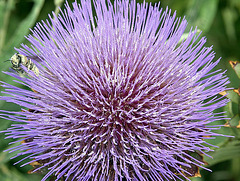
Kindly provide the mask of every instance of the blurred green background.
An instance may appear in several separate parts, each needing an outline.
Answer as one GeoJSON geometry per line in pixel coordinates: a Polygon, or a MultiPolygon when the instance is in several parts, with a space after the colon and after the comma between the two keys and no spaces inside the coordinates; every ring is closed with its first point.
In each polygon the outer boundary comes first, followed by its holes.
{"type": "MultiPolygon", "coordinates": [[[[177,11],[177,16],[181,17],[185,16],[189,23],[188,28],[196,26],[203,31],[202,36],[206,36],[208,40],[206,46],[214,45],[213,48],[216,53],[216,60],[221,57],[221,61],[217,68],[223,70],[227,70],[227,75],[231,82],[228,87],[239,88],[240,82],[236,74],[229,64],[229,60],[236,61],[240,61],[240,0],[161,0],[161,6],[165,9],[167,5],[170,9],[177,11]]],[[[63,7],[64,1],[60,0],[0,0],[0,59],[1,71],[8,71],[11,65],[8,60],[15,52],[14,47],[20,47],[21,43],[27,44],[24,36],[30,33],[29,28],[34,27],[35,23],[48,18],[48,14],[53,11],[58,12],[58,6],[63,7]]],[[[200,169],[201,178],[190,178],[194,181],[240,181],[240,128],[235,128],[239,120],[239,97],[231,91],[230,96],[231,102],[224,108],[217,111],[227,111],[228,117],[232,118],[231,127],[224,127],[218,132],[228,135],[234,135],[236,138],[218,138],[210,142],[219,146],[216,151],[210,154],[215,159],[204,158],[209,163],[208,167],[214,172],[210,172],[200,169]]],[[[4,139],[4,134],[0,132],[0,181],[29,181],[35,179],[36,181],[41,180],[42,175],[36,174],[27,174],[28,170],[33,168],[30,166],[20,167],[20,164],[14,166],[13,163],[21,158],[10,160],[10,158],[16,154],[14,153],[1,152],[4,150],[13,146],[8,143],[14,140],[8,139],[4,139]]],[[[5,110],[18,110],[21,108],[16,105],[0,101],[0,109],[5,110]]],[[[0,130],[4,130],[11,126],[11,121],[0,119],[0,130]]],[[[0,80],[14,84],[12,78],[0,72],[0,80]]],[[[223,120],[216,124],[223,124],[227,121],[223,120]]],[[[159,1],[149,0],[147,2],[155,3],[159,1]]],[[[73,0],[69,1],[70,4],[73,0]]],[[[139,0],[138,2],[143,2],[139,0]]]]}

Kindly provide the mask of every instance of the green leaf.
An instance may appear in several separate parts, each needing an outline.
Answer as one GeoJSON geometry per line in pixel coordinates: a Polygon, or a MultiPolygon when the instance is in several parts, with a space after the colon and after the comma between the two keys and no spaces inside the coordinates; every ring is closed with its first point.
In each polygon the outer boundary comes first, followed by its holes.
{"type": "Polygon", "coordinates": [[[204,32],[207,32],[210,28],[212,24],[215,17],[217,11],[218,1],[219,0],[192,0],[194,1],[189,1],[189,5],[188,10],[186,14],[186,16],[190,25],[192,26],[196,26],[204,32]]]}
{"type": "Polygon", "coordinates": [[[211,166],[218,163],[228,160],[233,159],[240,157],[240,145],[239,141],[233,141],[226,144],[220,148],[215,150],[216,151],[209,153],[213,158],[213,159],[206,156],[204,160],[211,166]]]}
{"type": "Polygon", "coordinates": [[[222,14],[224,22],[226,33],[228,37],[229,41],[235,42],[237,39],[235,28],[235,24],[238,17],[236,9],[231,7],[227,7],[222,10],[222,14]]]}
{"type": "MultiPolygon", "coordinates": [[[[0,166],[3,164],[5,164],[14,156],[21,151],[17,151],[15,152],[10,152],[12,153],[6,152],[0,152],[0,166]]],[[[20,145],[19,141],[18,143],[13,143],[15,144],[7,145],[9,146],[3,149],[6,150],[17,146],[20,145]]]]}
{"type": "Polygon", "coordinates": [[[239,79],[240,79],[240,62],[236,61],[229,61],[230,64],[236,73],[239,79]]]}
{"type": "Polygon", "coordinates": [[[13,166],[10,168],[4,165],[3,164],[0,168],[0,171],[1,181],[27,181],[38,180],[42,180],[40,179],[44,176],[43,175],[35,174],[27,174],[19,171],[15,165],[15,167],[13,166]]]}
{"type": "Polygon", "coordinates": [[[226,96],[229,100],[230,98],[230,101],[227,106],[224,106],[228,109],[226,110],[228,113],[229,117],[232,117],[238,114],[239,114],[239,100],[240,98],[238,94],[233,90],[229,90],[229,92],[228,90],[226,96]]]}
{"type": "Polygon", "coordinates": [[[194,177],[189,179],[192,181],[204,181],[203,178],[199,177],[194,177]]]}
{"type": "Polygon", "coordinates": [[[228,98],[233,102],[237,104],[239,103],[238,100],[239,97],[237,93],[232,90],[226,92],[228,93],[227,98],[228,98]]]}
{"type": "Polygon", "coordinates": [[[236,115],[232,118],[231,119],[229,122],[230,126],[233,127],[239,127],[239,124],[240,118],[238,114],[236,115]]]}

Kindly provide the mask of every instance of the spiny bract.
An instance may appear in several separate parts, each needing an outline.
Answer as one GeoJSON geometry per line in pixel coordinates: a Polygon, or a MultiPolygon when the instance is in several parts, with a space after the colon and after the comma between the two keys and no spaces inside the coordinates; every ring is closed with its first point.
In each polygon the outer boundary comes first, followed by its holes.
{"type": "Polygon", "coordinates": [[[57,179],[85,181],[115,181],[119,180],[146,181],[173,180],[196,175],[198,167],[202,167],[203,163],[201,155],[211,150],[204,140],[216,134],[211,131],[217,128],[207,124],[220,119],[220,115],[212,113],[215,109],[225,105],[227,101],[216,95],[224,90],[228,81],[224,74],[219,71],[209,72],[217,65],[218,61],[213,62],[214,54],[211,47],[203,47],[207,39],[198,37],[196,30],[190,32],[186,39],[180,41],[187,25],[187,21],[176,17],[176,13],[171,14],[170,10],[163,11],[158,4],[154,6],[146,3],[138,4],[134,1],[122,0],[116,0],[112,3],[104,0],[81,0],[81,4],[73,3],[73,9],[66,3],[65,8],[58,17],[54,14],[45,22],[38,23],[27,38],[31,46],[24,45],[17,51],[32,60],[39,69],[39,77],[29,70],[27,76],[22,77],[14,73],[6,73],[18,79],[20,83],[32,89],[22,88],[3,83],[6,89],[5,93],[12,96],[1,96],[2,100],[15,103],[23,107],[22,111],[16,112],[2,111],[2,117],[18,122],[6,131],[9,138],[22,138],[22,143],[10,151],[22,151],[16,156],[25,155],[32,160],[24,164],[37,163],[34,170],[47,170],[42,181],[54,174],[57,179]]]}

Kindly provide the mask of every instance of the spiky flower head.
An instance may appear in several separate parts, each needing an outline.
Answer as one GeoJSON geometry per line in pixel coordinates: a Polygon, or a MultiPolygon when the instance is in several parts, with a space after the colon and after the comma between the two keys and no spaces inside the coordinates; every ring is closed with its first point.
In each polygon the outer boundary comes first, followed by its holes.
{"type": "Polygon", "coordinates": [[[22,66],[28,76],[23,77],[13,73],[7,73],[18,79],[20,83],[31,89],[27,89],[13,86],[5,83],[6,91],[11,97],[4,96],[0,99],[18,104],[23,107],[22,112],[6,112],[2,115],[8,119],[21,123],[13,125],[6,131],[10,138],[22,138],[22,144],[12,149],[22,151],[17,156],[22,155],[31,158],[31,162],[38,163],[36,170],[47,168],[47,172],[42,180],[46,180],[50,175],[55,174],[57,180],[62,177],[66,180],[93,180],[98,181],[137,180],[146,181],[173,180],[196,175],[195,168],[204,164],[201,158],[193,155],[200,155],[210,151],[205,140],[216,134],[211,131],[216,128],[208,124],[222,118],[212,112],[216,109],[225,105],[226,101],[215,95],[224,90],[228,80],[220,71],[210,72],[220,60],[213,62],[214,55],[212,48],[203,47],[207,39],[198,37],[196,30],[190,31],[187,38],[180,41],[187,25],[187,21],[176,17],[176,13],[171,14],[170,10],[163,11],[158,4],[154,6],[145,3],[137,5],[135,1],[117,0],[112,5],[109,0],[95,0],[92,4],[87,0],[81,0],[81,4],[73,3],[73,9],[67,4],[59,16],[53,14],[49,21],[38,23],[27,38],[31,46],[22,45],[18,51],[35,63],[39,70],[39,75],[35,75],[33,71],[29,68],[22,66]]]}

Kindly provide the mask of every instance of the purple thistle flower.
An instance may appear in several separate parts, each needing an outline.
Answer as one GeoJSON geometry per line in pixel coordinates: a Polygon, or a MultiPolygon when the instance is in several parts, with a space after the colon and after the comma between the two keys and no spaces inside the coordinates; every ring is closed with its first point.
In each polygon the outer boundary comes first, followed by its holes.
{"type": "Polygon", "coordinates": [[[2,117],[17,122],[12,127],[5,131],[9,138],[21,138],[22,143],[18,146],[11,149],[11,151],[21,151],[15,156],[26,155],[24,159],[31,158],[24,165],[34,162],[39,164],[34,171],[48,169],[42,181],[54,174],[57,179],[85,181],[89,180],[96,181],[138,180],[145,181],[174,180],[193,176],[197,173],[196,169],[204,164],[201,155],[211,150],[206,141],[208,137],[219,135],[211,131],[219,127],[208,124],[223,118],[220,114],[213,113],[214,110],[225,105],[227,100],[216,95],[220,92],[224,91],[228,80],[221,71],[210,72],[220,60],[213,62],[214,54],[211,47],[204,47],[206,38],[198,39],[197,30],[191,31],[185,40],[180,41],[187,25],[187,21],[176,17],[176,12],[171,16],[171,10],[162,11],[158,5],[152,6],[146,3],[136,5],[135,1],[122,0],[116,0],[113,6],[110,1],[96,0],[92,4],[87,0],[82,0],[81,4],[73,3],[73,11],[67,3],[65,8],[58,17],[54,14],[49,21],[38,23],[27,38],[32,46],[22,45],[18,52],[34,61],[39,70],[39,77],[32,71],[22,67],[29,75],[22,77],[16,73],[6,73],[18,79],[20,83],[35,91],[28,90],[4,83],[5,93],[12,96],[2,96],[1,99],[24,107],[21,112],[2,111],[2,117]]]}

